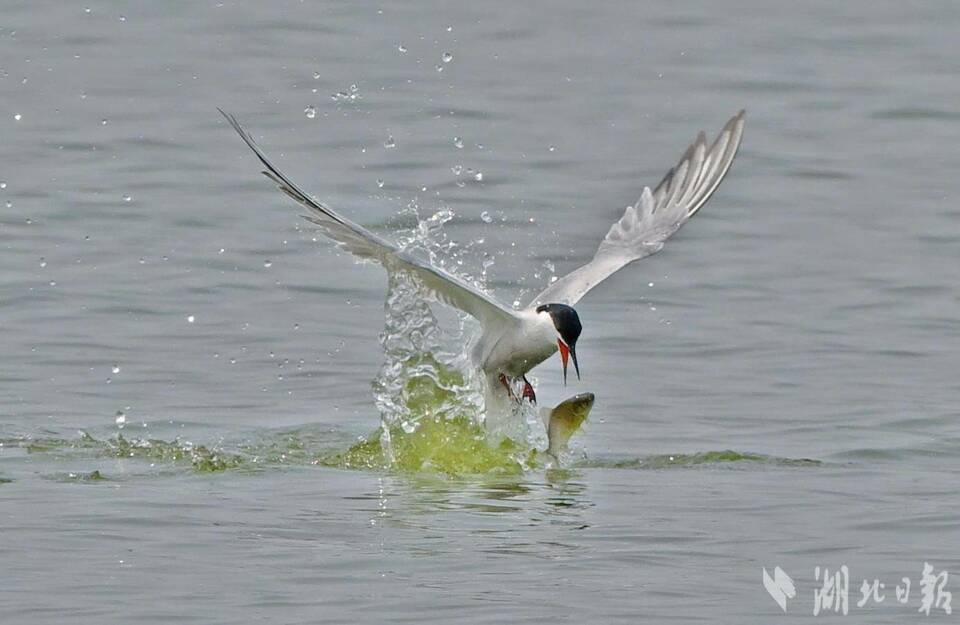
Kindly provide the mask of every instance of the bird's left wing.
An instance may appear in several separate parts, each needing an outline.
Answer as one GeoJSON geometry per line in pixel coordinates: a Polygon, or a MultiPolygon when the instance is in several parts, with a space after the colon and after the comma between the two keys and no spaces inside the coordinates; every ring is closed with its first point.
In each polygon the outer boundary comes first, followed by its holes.
{"type": "Polygon", "coordinates": [[[703,131],[653,191],[646,187],[636,204],[627,208],[622,218],[611,227],[592,260],[549,286],[537,296],[532,304],[553,303],[575,304],[591,289],[627,264],[658,252],[668,238],[687,222],[706,202],[717,188],[734,160],[742,138],[745,111],[741,111],[729,120],[709,148],[703,131]]]}
{"type": "Polygon", "coordinates": [[[247,131],[242,127],[234,116],[218,109],[256,155],[266,169],[262,173],[276,183],[279,189],[309,210],[310,214],[303,217],[320,228],[322,232],[357,257],[376,261],[389,271],[403,271],[413,275],[426,295],[469,314],[485,325],[518,319],[516,313],[501,304],[475,286],[468,284],[459,278],[440,269],[427,264],[401,250],[397,246],[349,220],[309,196],[272,164],[247,131]]]}

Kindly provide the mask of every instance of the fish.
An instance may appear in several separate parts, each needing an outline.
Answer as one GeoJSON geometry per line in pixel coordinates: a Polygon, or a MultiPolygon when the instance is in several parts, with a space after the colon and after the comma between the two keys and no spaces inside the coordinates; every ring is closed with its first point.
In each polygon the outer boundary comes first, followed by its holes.
{"type": "Polygon", "coordinates": [[[548,445],[546,453],[559,463],[559,455],[565,450],[569,440],[580,428],[589,415],[595,400],[595,394],[586,392],[574,396],[562,402],[551,409],[543,409],[541,413],[547,431],[548,445]]]}

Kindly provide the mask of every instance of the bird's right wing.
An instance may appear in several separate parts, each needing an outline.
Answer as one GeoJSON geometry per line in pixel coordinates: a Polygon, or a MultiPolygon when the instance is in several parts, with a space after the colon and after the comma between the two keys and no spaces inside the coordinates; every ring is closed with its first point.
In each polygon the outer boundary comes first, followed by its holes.
{"type": "Polygon", "coordinates": [[[732,163],[740,145],[744,124],[744,110],[729,120],[709,148],[703,131],[686,151],[676,166],[670,170],[653,191],[646,187],[636,204],[628,207],[621,219],[613,224],[591,261],[550,285],[534,299],[533,304],[556,303],[575,304],[591,289],[617,271],[630,263],[660,251],[666,240],[684,225],[707,201],[718,187],[732,163]]]}
{"type": "Polygon", "coordinates": [[[310,214],[303,217],[320,228],[322,232],[357,257],[377,261],[389,271],[403,271],[412,274],[426,295],[469,314],[485,325],[501,323],[517,319],[516,313],[508,309],[478,288],[443,270],[429,265],[399,249],[396,245],[343,217],[326,206],[310,197],[271,163],[247,131],[242,127],[234,116],[218,109],[245,142],[254,152],[266,169],[262,173],[276,183],[279,189],[309,210],[310,214]]]}

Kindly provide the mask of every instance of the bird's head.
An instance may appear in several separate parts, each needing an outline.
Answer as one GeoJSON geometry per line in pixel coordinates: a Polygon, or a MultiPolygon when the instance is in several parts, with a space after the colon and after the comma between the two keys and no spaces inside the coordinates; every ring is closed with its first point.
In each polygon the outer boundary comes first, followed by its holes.
{"type": "Polygon", "coordinates": [[[536,310],[538,314],[548,314],[557,333],[557,341],[563,367],[564,381],[566,385],[567,375],[568,359],[572,359],[578,379],[580,379],[579,369],[576,352],[576,343],[582,331],[582,326],[578,314],[571,306],[557,303],[540,305],[536,310]]]}

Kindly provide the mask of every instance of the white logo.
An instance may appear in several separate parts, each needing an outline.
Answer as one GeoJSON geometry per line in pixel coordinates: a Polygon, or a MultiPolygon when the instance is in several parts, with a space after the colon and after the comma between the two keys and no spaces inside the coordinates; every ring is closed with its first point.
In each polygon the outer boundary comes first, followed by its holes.
{"type": "Polygon", "coordinates": [[[762,569],[763,577],[763,584],[769,594],[784,612],[786,612],[786,602],[787,598],[793,599],[796,595],[796,589],[793,580],[778,565],[774,571],[774,575],[772,579],[766,569],[762,569]]]}
{"type": "MultiPolygon", "coordinates": [[[[825,567],[815,566],[814,577],[819,587],[813,588],[813,616],[831,612],[844,616],[849,613],[850,569],[842,563],[834,572],[825,567]]],[[[950,574],[945,570],[938,572],[929,562],[924,562],[919,586],[920,600],[919,612],[928,616],[934,608],[941,610],[947,615],[952,615],[952,593],[946,589],[950,574]]],[[[910,601],[911,581],[909,577],[900,577],[901,584],[889,585],[877,578],[870,580],[864,578],[860,585],[860,599],[854,604],[858,608],[863,608],[870,603],[881,605],[889,596],[882,591],[895,589],[895,601],[899,604],[906,604],[910,601]]],[[[783,612],[787,613],[787,600],[798,597],[797,588],[789,575],[777,565],[771,577],[766,568],[762,568],[762,581],[766,590],[783,612]]]]}

